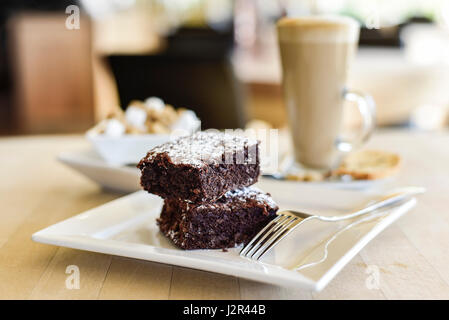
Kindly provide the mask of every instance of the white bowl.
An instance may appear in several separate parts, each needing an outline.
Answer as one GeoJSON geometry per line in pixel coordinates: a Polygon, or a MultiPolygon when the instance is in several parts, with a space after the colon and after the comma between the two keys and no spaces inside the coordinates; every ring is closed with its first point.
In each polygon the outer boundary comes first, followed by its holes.
{"type": "Polygon", "coordinates": [[[99,134],[93,130],[89,130],[86,134],[86,137],[92,144],[97,153],[109,164],[119,166],[130,164],[137,164],[147,153],[151,149],[161,144],[168,142],[173,136],[169,134],[158,134],[126,135],[118,137],[113,137],[101,134],[99,134]]]}
{"type": "Polygon", "coordinates": [[[147,153],[151,149],[157,146],[179,137],[191,134],[201,129],[201,122],[199,120],[190,129],[176,129],[169,134],[126,134],[116,137],[99,133],[95,126],[86,132],[86,137],[92,144],[95,150],[105,161],[109,165],[121,166],[129,164],[137,164],[147,153]]]}

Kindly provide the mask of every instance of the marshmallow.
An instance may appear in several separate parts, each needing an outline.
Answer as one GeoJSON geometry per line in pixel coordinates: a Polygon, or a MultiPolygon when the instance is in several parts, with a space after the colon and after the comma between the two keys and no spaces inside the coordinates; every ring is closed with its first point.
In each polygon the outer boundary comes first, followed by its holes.
{"type": "Polygon", "coordinates": [[[157,97],[150,97],[145,100],[145,106],[150,110],[163,110],[165,106],[165,104],[163,100],[157,97]]]}
{"type": "Polygon", "coordinates": [[[147,114],[146,111],[139,107],[135,106],[130,106],[126,109],[125,116],[126,120],[128,124],[139,129],[144,130],[145,130],[145,123],[147,118],[147,114]]]}
{"type": "Polygon", "coordinates": [[[118,137],[124,134],[126,129],[124,124],[119,121],[120,120],[114,119],[108,119],[106,123],[106,128],[105,126],[104,134],[111,137],[118,137]]]}
{"type": "Polygon", "coordinates": [[[179,116],[177,120],[171,125],[171,129],[174,130],[185,130],[189,132],[192,132],[198,129],[200,124],[200,120],[199,120],[194,112],[190,110],[184,110],[179,116]]]}

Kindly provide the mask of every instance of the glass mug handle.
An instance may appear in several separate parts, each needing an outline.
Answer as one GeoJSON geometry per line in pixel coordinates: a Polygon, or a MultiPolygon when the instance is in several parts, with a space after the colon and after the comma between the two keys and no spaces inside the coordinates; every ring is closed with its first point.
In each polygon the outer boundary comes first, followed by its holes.
{"type": "Polygon", "coordinates": [[[359,92],[345,89],[343,93],[343,99],[351,102],[355,102],[362,117],[362,127],[360,132],[357,138],[351,141],[346,141],[340,138],[337,139],[336,144],[339,151],[347,153],[360,146],[368,140],[372,133],[375,127],[375,123],[376,107],[375,103],[372,97],[366,94],[359,92]]]}

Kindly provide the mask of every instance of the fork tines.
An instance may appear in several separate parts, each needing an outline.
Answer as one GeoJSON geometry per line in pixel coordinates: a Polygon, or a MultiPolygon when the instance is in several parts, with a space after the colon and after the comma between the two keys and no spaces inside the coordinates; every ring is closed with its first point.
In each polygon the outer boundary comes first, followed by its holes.
{"type": "Polygon", "coordinates": [[[302,219],[297,217],[281,213],[261,230],[240,252],[240,256],[246,257],[258,260],[269,250],[287,235],[287,233],[299,223],[302,219]]]}

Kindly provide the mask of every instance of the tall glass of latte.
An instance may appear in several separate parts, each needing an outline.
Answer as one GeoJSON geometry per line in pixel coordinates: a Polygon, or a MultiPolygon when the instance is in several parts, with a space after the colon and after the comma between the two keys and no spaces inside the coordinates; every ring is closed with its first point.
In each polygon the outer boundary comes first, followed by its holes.
{"type": "Polygon", "coordinates": [[[369,96],[350,90],[346,88],[348,70],[356,50],[358,41],[360,27],[357,21],[348,17],[336,16],[310,16],[298,18],[283,18],[277,23],[277,28],[283,75],[283,89],[293,141],[296,162],[305,167],[329,169],[337,165],[342,153],[351,151],[355,147],[366,141],[374,127],[374,102],[369,96]],[[363,117],[363,128],[355,141],[343,141],[340,135],[342,127],[343,105],[345,100],[355,101],[363,117]]]}

